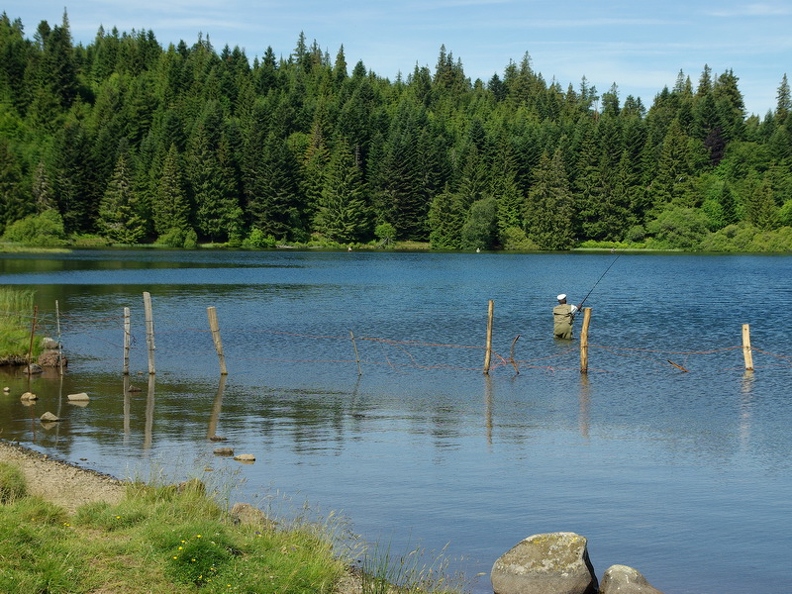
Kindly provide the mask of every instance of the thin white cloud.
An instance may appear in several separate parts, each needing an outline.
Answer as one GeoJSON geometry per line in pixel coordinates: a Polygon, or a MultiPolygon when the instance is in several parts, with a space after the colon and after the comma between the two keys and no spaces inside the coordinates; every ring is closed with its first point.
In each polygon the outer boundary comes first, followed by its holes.
{"type": "Polygon", "coordinates": [[[771,17],[792,15],[792,7],[784,4],[752,3],[746,5],[722,8],[716,10],[708,11],[706,14],[713,16],[725,18],[744,17],[771,17]]]}

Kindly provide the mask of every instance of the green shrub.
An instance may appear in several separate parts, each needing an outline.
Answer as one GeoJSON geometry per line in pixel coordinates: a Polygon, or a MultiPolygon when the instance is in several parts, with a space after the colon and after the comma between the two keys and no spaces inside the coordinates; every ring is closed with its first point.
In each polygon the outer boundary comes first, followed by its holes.
{"type": "Polygon", "coordinates": [[[524,230],[518,227],[508,227],[503,232],[500,239],[502,246],[505,251],[539,251],[539,246],[529,239],[527,237],[524,230]]]}
{"type": "Polygon", "coordinates": [[[8,225],[3,236],[3,240],[29,246],[42,247],[58,247],[66,244],[66,238],[62,216],[53,208],[36,215],[31,215],[8,225]]]}
{"type": "Polygon", "coordinates": [[[265,235],[263,231],[258,228],[253,228],[248,237],[243,240],[242,247],[250,249],[268,249],[276,247],[276,239],[270,235],[265,235]]]}

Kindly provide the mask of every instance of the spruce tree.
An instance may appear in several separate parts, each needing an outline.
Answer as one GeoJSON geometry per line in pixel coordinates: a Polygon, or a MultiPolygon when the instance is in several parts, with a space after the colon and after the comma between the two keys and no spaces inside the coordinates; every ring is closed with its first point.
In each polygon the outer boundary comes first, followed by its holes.
{"type": "Polygon", "coordinates": [[[363,241],[370,236],[372,218],[367,205],[365,185],[362,180],[362,175],[352,152],[343,141],[336,146],[328,168],[315,219],[315,227],[317,231],[332,240],[343,244],[363,241]]]}
{"type": "Polygon", "coordinates": [[[566,250],[574,246],[575,213],[573,207],[573,199],[563,162],[561,150],[557,149],[551,157],[545,153],[542,157],[538,167],[534,174],[534,183],[529,192],[526,209],[526,235],[540,247],[549,250],[566,250]]]}
{"type": "Polygon", "coordinates": [[[113,243],[134,245],[145,237],[145,222],[139,215],[139,198],[133,186],[134,175],[130,156],[124,142],[122,142],[113,174],[102,198],[99,209],[99,227],[101,234],[113,243]]]}

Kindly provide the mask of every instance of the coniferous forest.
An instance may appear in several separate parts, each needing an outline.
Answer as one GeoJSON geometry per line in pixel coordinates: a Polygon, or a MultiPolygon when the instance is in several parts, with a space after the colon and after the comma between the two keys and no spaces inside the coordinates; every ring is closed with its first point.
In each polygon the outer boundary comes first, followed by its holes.
{"type": "Polygon", "coordinates": [[[621,98],[616,84],[602,93],[582,79],[578,87],[565,88],[535,71],[528,54],[485,81],[466,78],[462,63],[442,46],[434,70],[421,66],[395,80],[380,77],[361,63],[347,65],[342,46],[333,58],[300,34],[290,55],[277,58],[271,48],[251,61],[240,48],[215,50],[207,36],[162,46],[152,31],[98,31],[92,43],[74,45],[66,12],[57,26],[41,20],[31,37],[20,22],[3,13],[0,23],[0,233],[5,241],[44,245],[157,244],[184,248],[206,243],[236,247],[384,245],[397,241],[428,242],[432,249],[565,250],[583,245],[714,251],[783,251],[792,249],[792,99],[786,75],[779,81],[776,110],[747,117],[735,72],[714,73],[706,64],[694,79],[680,71],[673,88],[660,88],[649,107],[633,96],[621,98]]]}

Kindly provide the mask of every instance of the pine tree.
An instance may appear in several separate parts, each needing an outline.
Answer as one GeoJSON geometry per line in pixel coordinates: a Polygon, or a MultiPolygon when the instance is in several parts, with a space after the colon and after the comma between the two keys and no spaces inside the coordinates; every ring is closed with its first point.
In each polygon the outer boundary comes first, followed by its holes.
{"type": "Polygon", "coordinates": [[[34,205],[25,194],[21,186],[23,175],[19,159],[10,148],[7,141],[0,139],[0,214],[0,234],[4,226],[21,219],[33,212],[34,205]]]}
{"type": "Polygon", "coordinates": [[[184,188],[184,184],[179,155],[175,143],[171,145],[163,166],[162,173],[158,183],[153,209],[155,231],[161,236],[173,230],[184,232],[188,231],[190,227],[189,219],[190,207],[184,188]]]}
{"type": "Polygon", "coordinates": [[[296,238],[304,238],[307,225],[303,220],[305,210],[300,190],[299,165],[286,143],[273,133],[270,132],[264,145],[247,174],[246,191],[248,201],[247,207],[251,220],[251,226],[274,238],[288,240],[296,238]]]}
{"type": "Polygon", "coordinates": [[[367,206],[365,187],[362,180],[362,175],[352,152],[346,143],[340,142],[335,148],[330,162],[315,219],[315,227],[317,231],[332,240],[343,244],[363,241],[370,235],[372,218],[367,206]]]}
{"type": "Polygon", "coordinates": [[[776,122],[781,125],[785,123],[792,108],[792,91],[791,93],[786,73],[785,73],[779,86],[777,92],[777,102],[775,114],[776,122]]]}
{"type": "Polygon", "coordinates": [[[526,236],[543,249],[554,250],[564,250],[573,247],[575,240],[574,232],[575,224],[573,200],[563,162],[561,150],[557,149],[551,157],[544,153],[534,174],[534,183],[529,192],[526,210],[526,236]]]}
{"type": "Polygon", "coordinates": [[[771,174],[767,173],[763,177],[761,182],[750,196],[746,206],[748,219],[753,225],[762,230],[772,230],[778,227],[778,221],[779,209],[775,201],[771,178],[771,174]]]}
{"type": "Polygon", "coordinates": [[[31,190],[33,199],[36,206],[36,212],[40,213],[57,207],[52,185],[43,160],[40,160],[35,171],[31,190]]]}
{"type": "Polygon", "coordinates": [[[447,190],[434,197],[428,216],[430,231],[430,245],[432,249],[443,250],[452,250],[461,248],[461,234],[468,208],[464,208],[459,197],[447,190]]]}
{"type": "Polygon", "coordinates": [[[140,216],[139,211],[140,203],[133,186],[134,173],[132,169],[131,158],[124,143],[122,143],[112,177],[102,198],[99,209],[99,224],[100,232],[113,243],[128,244],[134,245],[145,237],[145,222],[140,216]]]}
{"type": "MultiPolygon", "coordinates": [[[[98,217],[98,204],[101,197],[90,147],[90,139],[83,125],[77,120],[68,120],[55,137],[52,150],[53,174],[52,178],[54,193],[58,202],[58,210],[62,215],[66,234],[79,233],[89,233],[95,230],[98,217]]],[[[106,183],[102,179],[102,186],[106,183]]]]}

